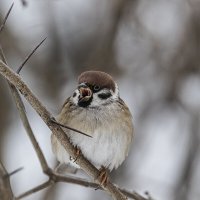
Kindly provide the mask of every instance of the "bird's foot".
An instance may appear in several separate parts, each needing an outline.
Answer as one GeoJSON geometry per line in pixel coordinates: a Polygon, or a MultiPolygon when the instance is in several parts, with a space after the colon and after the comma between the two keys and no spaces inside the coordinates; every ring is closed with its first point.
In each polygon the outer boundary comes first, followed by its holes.
{"type": "Polygon", "coordinates": [[[100,182],[100,186],[104,186],[105,187],[109,181],[109,178],[107,169],[105,167],[101,167],[100,169],[100,173],[98,177],[98,179],[100,182]]]}

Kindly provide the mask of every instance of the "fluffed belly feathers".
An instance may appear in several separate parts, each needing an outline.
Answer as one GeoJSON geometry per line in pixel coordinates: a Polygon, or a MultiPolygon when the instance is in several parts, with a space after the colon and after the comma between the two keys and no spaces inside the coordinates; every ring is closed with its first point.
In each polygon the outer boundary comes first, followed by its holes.
{"type": "MultiPolygon", "coordinates": [[[[133,128],[131,119],[131,115],[129,110],[116,109],[112,111],[112,107],[105,110],[101,110],[95,111],[91,109],[83,109],[80,111],[73,110],[69,113],[62,110],[61,114],[59,115],[57,120],[61,123],[70,126],[88,134],[92,136],[91,138],[69,130],[65,131],[69,137],[73,145],[78,147],[82,152],[85,157],[99,169],[102,165],[110,170],[118,167],[125,159],[128,154],[129,149],[131,144],[133,133],[133,128]]],[[[52,135],[52,147],[53,151],[57,158],[59,162],[64,163],[70,163],[70,157],[64,148],[55,137],[56,136],[52,135]]],[[[79,167],[76,164],[72,163],[75,167],[79,167]]]]}

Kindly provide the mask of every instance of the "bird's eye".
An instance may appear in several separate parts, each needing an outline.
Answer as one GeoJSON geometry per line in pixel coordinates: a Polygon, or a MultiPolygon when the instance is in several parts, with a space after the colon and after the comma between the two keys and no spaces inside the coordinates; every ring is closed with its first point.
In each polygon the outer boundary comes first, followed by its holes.
{"type": "Polygon", "coordinates": [[[100,88],[100,86],[96,85],[94,85],[93,89],[95,90],[93,91],[98,91],[100,88]]]}

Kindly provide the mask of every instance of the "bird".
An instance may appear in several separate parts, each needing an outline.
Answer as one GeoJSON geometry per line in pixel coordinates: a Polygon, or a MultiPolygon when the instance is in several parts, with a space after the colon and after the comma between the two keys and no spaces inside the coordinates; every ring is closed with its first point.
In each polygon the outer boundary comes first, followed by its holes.
{"type": "MultiPolygon", "coordinates": [[[[78,149],[77,153],[81,152],[96,168],[100,169],[100,175],[102,179],[102,185],[108,180],[107,172],[118,168],[123,162],[127,156],[132,142],[134,129],[133,125],[131,112],[125,102],[120,98],[118,86],[110,74],[100,71],[85,71],[78,76],[78,85],[73,94],[73,95],[67,98],[59,114],[56,119],[58,123],[71,127],[83,132],[92,137],[88,137],[75,132],[71,130],[66,129],[65,132],[69,138],[71,143],[78,149]]],[[[58,161],[62,164],[70,164],[76,168],[80,168],[75,162],[75,158],[73,159],[66,151],[53,133],[51,139],[52,149],[58,161]]]]}

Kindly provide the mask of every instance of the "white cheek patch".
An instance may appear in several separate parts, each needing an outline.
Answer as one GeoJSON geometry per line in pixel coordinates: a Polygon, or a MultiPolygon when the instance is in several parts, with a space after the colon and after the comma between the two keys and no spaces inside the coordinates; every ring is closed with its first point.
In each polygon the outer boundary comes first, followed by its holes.
{"type": "Polygon", "coordinates": [[[72,100],[75,105],[79,104],[78,103],[78,101],[80,94],[80,93],[78,89],[77,88],[74,92],[73,97],[72,95],[72,100]]]}
{"type": "Polygon", "coordinates": [[[115,83],[115,92],[111,91],[112,97],[114,99],[118,99],[119,97],[119,89],[117,83],[115,83]]]}
{"type": "Polygon", "coordinates": [[[108,89],[104,89],[98,92],[93,94],[93,98],[91,103],[90,106],[91,107],[97,107],[101,105],[104,105],[110,102],[119,98],[119,92],[117,84],[115,82],[115,92],[114,92],[111,90],[108,91],[108,89]],[[109,92],[111,93],[111,96],[109,98],[105,99],[100,98],[98,95],[102,93],[106,93],[109,92]]]}
{"type": "Polygon", "coordinates": [[[105,99],[100,99],[98,96],[99,93],[93,93],[93,98],[91,104],[90,102],[90,107],[97,107],[103,104],[105,104],[108,99],[103,100],[105,99]]]}

